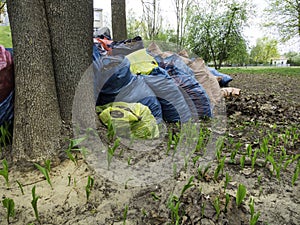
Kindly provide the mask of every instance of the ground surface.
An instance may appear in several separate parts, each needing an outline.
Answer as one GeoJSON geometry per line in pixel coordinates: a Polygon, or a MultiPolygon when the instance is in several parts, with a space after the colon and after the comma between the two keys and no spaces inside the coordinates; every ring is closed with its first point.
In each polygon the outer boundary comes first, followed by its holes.
{"type": "MultiPolygon", "coordinates": [[[[250,199],[254,198],[254,214],[260,213],[257,224],[284,225],[300,224],[300,182],[296,175],[300,172],[299,163],[300,145],[299,135],[300,99],[300,76],[291,77],[274,75],[263,76],[238,74],[234,76],[230,86],[242,89],[241,97],[226,99],[227,112],[221,123],[222,132],[209,123],[201,125],[203,133],[203,144],[209,152],[209,135],[216,132],[220,138],[218,158],[205,160],[198,157],[203,155],[203,148],[193,153],[188,163],[179,165],[173,174],[164,175],[164,168],[170,163],[165,159],[168,139],[164,142],[141,143],[118,154],[117,160],[124,161],[127,166],[117,165],[112,160],[110,173],[103,168],[93,170],[100,164],[95,156],[93,163],[85,163],[82,159],[78,159],[78,166],[68,159],[59,166],[51,169],[50,175],[53,189],[47,182],[39,170],[23,173],[11,168],[9,173],[10,187],[6,187],[4,178],[0,177],[0,190],[1,196],[14,199],[15,205],[15,217],[10,218],[11,224],[38,224],[31,203],[32,198],[31,191],[35,184],[36,194],[40,196],[37,203],[41,224],[115,224],[177,224],[200,224],[210,225],[217,224],[250,224],[251,215],[249,205],[250,199]],[[159,171],[154,171],[158,176],[150,177],[148,181],[143,166],[147,163],[159,167],[159,171]],[[239,207],[236,202],[236,195],[239,184],[246,186],[246,196],[239,207]],[[86,196],[86,190],[88,176],[95,178],[88,202],[86,196]],[[135,179],[136,171],[142,171],[142,183],[135,179]],[[24,196],[18,186],[16,180],[23,184],[24,196]],[[226,175],[232,179],[226,183],[226,175]],[[226,194],[229,201],[226,204],[226,194]],[[295,181],[292,186],[293,176],[295,181]]],[[[6,224],[6,209],[0,206],[0,224],[6,224]]],[[[170,146],[171,150],[174,146],[174,141],[170,146]]]]}

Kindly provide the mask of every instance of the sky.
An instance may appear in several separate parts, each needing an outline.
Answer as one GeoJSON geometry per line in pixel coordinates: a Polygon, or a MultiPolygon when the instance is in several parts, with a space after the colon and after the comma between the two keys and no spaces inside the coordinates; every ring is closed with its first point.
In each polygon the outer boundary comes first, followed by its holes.
{"type": "MultiPolygon", "coordinates": [[[[248,42],[250,47],[255,46],[257,39],[262,37],[266,35],[270,35],[270,31],[261,27],[260,25],[262,22],[264,17],[263,13],[263,9],[268,6],[266,0],[253,0],[251,1],[255,6],[256,13],[253,17],[249,19],[249,27],[244,28],[244,34],[245,38],[248,42]]],[[[164,15],[164,21],[171,24],[175,27],[175,21],[176,21],[174,5],[173,0],[162,0],[161,3],[162,15],[164,15]]],[[[110,8],[111,0],[94,0],[94,8],[103,8],[103,25],[111,28],[111,6],[110,8]]],[[[141,0],[126,0],[126,8],[127,12],[132,9],[136,14],[136,15],[141,16],[142,12],[142,7],[141,0]]],[[[297,41],[294,44],[292,40],[291,42],[284,45],[278,45],[278,49],[282,54],[289,51],[300,51],[300,45],[297,41]]]]}

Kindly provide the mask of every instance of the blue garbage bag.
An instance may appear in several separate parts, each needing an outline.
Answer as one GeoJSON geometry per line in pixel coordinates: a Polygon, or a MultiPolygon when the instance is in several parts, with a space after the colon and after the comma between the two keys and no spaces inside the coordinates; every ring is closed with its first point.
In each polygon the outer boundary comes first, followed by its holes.
{"type": "Polygon", "coordinates": [[[160,67],[164,68],[175,82],[181,89],[183,91],[183,95],[186,99],[190,106],[190,107],[195,108],[199,117],[212,117],[212,113],[210,100],[204,88],[198,82],[195,78],[193,72],[184,62],[178,55],[174,54],[170,56],[165,58],[158,56],[154,57],[158,63],[160,67]],[[191,101],[194,105],[190,105],[191,101]]]}
{"type": "Polygon", "coordinates": [[[125,57],[120,55],[116,56],[101,56],[100,58],[96,48],[93,55],[94,82],[94,90],[97,97],[96,102],[96,106],[101,106],[109,103],[116,102],[122,102],[133,103],[137,102],[147,106],[150,110],[152,114],[156,119],[159,124],[162,120],[162,113],[161,106],[153,91],[150,88],[143,79],[131,73],[129,60],[125,57]]]}
{"type": "Polygon", "coordinates": [[[167,71],[159,67],[155,67],[149,75],[141,75],[151,89],[152,89],[161,105],[162,111],[163,119],[168,122],[176,122],[180,121],[183,122],[187,122],[192,116],[191,111],[184,97],[172,78],[168,75],[167,71]]]}
{"type": "Polygon", "coordinates": [[[14,95],[14,91],[12,91],[7,98],[0,103],[0,126],[4,124],[5,122],[9,124],[10,123],[12,122],[13,116],[13,105],[14,95]]]}
{"type": "Polygon", "coordinates": [[[227,87],[229,82],[233,80],[232,77],[226,74],[221,73],[214,68],[212,68],[208,67],[209,71],[215,76],[223,78],[219,81],[220,86],[223,87],[227,87]]]}

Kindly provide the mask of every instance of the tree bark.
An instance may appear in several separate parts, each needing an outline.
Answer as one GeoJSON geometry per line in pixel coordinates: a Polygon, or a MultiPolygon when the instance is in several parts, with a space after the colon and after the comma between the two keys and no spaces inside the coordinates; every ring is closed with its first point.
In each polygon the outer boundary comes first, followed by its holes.
{"type": "Polygon", "coordinates": [[[29,162],[39,162],[50,158],[56,161],[57,151],[60,146],[59,142],[61,133],[61,120],[55,85],[50,39],[46,17],[46,14],[43,1],[37,0],[26,1],[22,0],[11,0],[7,2],[13,42],[14,52],[15,80],[14,128],[13,135],[13,148],[12,153],[14,161],[20,166],[29,162]]]}
{"type": "Polygon", "coordinates": [[[124,0],[111,0],[111,4],[112,20],[112,29],[113,39],[116,41],[124,40],[127,39],[126,17],[126,1],[124,0]]]}
{"type": "Polygon", "coordinates": [[[30,165],[34,162],[42,162],[46,159],[51,159],[52,164],[58,164],[62,141],[70,137],[66,130],[62,130],[62,121],[71,125],[72,117],[72,105],[77,86],[86,69],[92,64],[93,0],[83,0],[75,1],[67,0],[63,1],[57,0],[7,0],[12,33],[15,69],[15,94],[13,144],[13,159],[15,163],[30,165]]]}
{"type": "Polygon", "coordinates": [[[55,78],[61,116],[63,121],[67,124],[71,124],[72,114],[72,104],[77,85],[84,73],[91,64],[92,62],[92,48],[93,22],[93,0],[80,0],[76,1],[72,0],[45,0],[46,4],[46,10],[50,33],[55,78]]]}

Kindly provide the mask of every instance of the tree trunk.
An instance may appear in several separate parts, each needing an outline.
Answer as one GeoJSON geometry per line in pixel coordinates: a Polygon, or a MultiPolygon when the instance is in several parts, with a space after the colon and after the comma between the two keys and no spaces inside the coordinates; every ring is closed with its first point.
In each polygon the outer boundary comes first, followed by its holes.
{"type": "Polygon", "coordinates": [[[15,162],[21,166],[29,162],[40,162],[46,159],[57,159],[57,151],[60,147],[59,143],[61,132],[61,120],[55,85],[51,48],[45,9],[43,1],[33,0],[29,3],[23,0],[9,0],[7,2],[13,41],[14,53],[15,77],[15,93],[14,116],[13,147],[12,155],[15,162]]]}
{"type": "Polygon", "coordinates": [[[91,64],[92,62],[92,48],[93,22],[93,0],[80,0],[76,1],[72,0],[46,0],[46,9],[50,33],[53,57],[55,78],[61,116],[63,121],[68,125],[71,123],[72,115],[72,104],[77,85],[84,73],[91,64]]]}
{"type": "Polygon", "coordinates": [[[58,163],[58,156],[61,150],[61,141],[65,141],[65,130],[62,130],[62,120],[68,124],[71,124],[73,98],[79,81],[92,62],[93,4],[92,0],[71,1],[49,0],[33,0],[29,1],[19,0],[8,0],[8,9],[10,20],[14,51],[15,73],[15,113],[13,137],[13,160],[19,164],[24,163],[41,162],[47,159],[51,159],[53,164],[58,163]]]}
{"type": "Polygon", "coordinates": [[[112,29],[113,39],[116,41],[124,40],[127,39],[126,17],[126,1],[124,0],[111,0],[111,4],[112,20],[112,29]]]}

